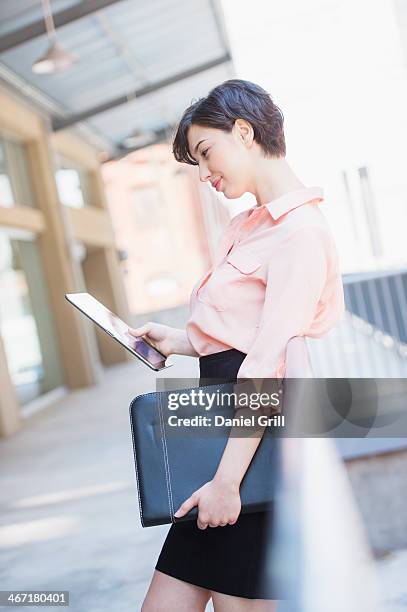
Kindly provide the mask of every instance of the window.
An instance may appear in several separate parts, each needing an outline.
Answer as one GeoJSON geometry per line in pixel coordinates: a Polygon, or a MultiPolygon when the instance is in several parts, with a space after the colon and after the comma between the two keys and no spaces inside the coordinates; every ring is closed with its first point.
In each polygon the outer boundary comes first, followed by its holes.
{"type": "Polygon", "coordinates": [[[26,154],[23,144],[4,137],[0,136],[0,206],[4,207],[21,206],[34,206],[35,202],[26,154]]]}
{"type": "Polygon", "coordinates": [[[378,222],[375,201],[367,167],[360,167],[358,171],[360,182],[362,199],[368,228],[372,253],[376,257],[380,257],[383,253],[381,242],[379,223],[378,222]]]}
{"type": "Polygon", "coordinates": [[[62,160],[60,166],[56,171],[55,176],[59,198],[61,203],[66,206],[73,208],[81,208],[90,205],[89,198],[89,189],[87,172],[66,160],[62,160]]]}

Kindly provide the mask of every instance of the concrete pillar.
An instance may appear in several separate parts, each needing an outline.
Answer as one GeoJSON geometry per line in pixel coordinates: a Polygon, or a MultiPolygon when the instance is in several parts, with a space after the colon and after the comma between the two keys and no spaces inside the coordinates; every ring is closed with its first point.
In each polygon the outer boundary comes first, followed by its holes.
{"type": "Polygon", "coordinates": [[[27,143],[27,151],[30,164],[37,205],[44,215],[45,227],[38,240],[48,287],[49,297],[54,315],[62,360],[67,384],[71,388],[83,387],[95,383],[97,379],[96,365],[93,361],[91,351],[81,315],[65,300],[64,293],[77,291],[77,286],[75,280],[76,276],[74,268],[77,264],[71,253],[71,247],[64,222],[62,209],[59,200],[55,183],[53,158],[50,150],[46,128],[44,125],[38,138],[27,143]]]}
{"type": "Polygon", "coordinates": [[[0,422],[0,436],[9,436],[19,429],[21,419],[18,401],[16,395],[14,387],[10,377],[6,357],[2,340],[0,335],[0,422]]]}

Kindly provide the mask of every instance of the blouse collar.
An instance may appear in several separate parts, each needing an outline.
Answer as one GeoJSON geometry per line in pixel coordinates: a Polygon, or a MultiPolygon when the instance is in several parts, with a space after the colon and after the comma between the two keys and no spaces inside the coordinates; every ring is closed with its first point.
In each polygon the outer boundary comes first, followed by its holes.
{"type": "Polygon", "coordinates": [[[260,206],[254,206],[249,210],[249,214],[254,211],[267,208],[273,219],[276,220],[284,214],[299,206],[316,200],[318,204],[324,200],[323,189],[317,186],[313,186],[286,193],[264,205],[260,206]]]}

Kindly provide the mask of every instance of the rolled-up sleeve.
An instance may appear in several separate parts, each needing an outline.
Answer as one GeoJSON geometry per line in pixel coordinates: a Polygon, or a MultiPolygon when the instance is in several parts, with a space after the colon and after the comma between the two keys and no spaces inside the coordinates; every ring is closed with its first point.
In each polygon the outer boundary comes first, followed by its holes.
{"type": "Polygon", "coordinates": [[[288,341],[293,337],[306,335],[311,330],[313,322],[326,304],[322,300],[331,266],[329,244],[323,230],[318,227],[307,227],[296,230],[278,249],[270,259],[268,266],[265,299],[256,337],[240,367],[237,375],[237,379],[262,378],[283,378],[285,369],[285,353],[288,341]]]}

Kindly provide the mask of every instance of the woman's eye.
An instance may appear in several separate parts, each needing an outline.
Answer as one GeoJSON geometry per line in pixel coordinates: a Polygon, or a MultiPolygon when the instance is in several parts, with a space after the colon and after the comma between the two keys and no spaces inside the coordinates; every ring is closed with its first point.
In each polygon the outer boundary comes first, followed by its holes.
{"type": "Polygon", "coordinates": [[[205,159],[206,156],[206,152],[207,153],[209,149],[205,149],[207,150],[202,151],[202,155],[205,159]]]}

